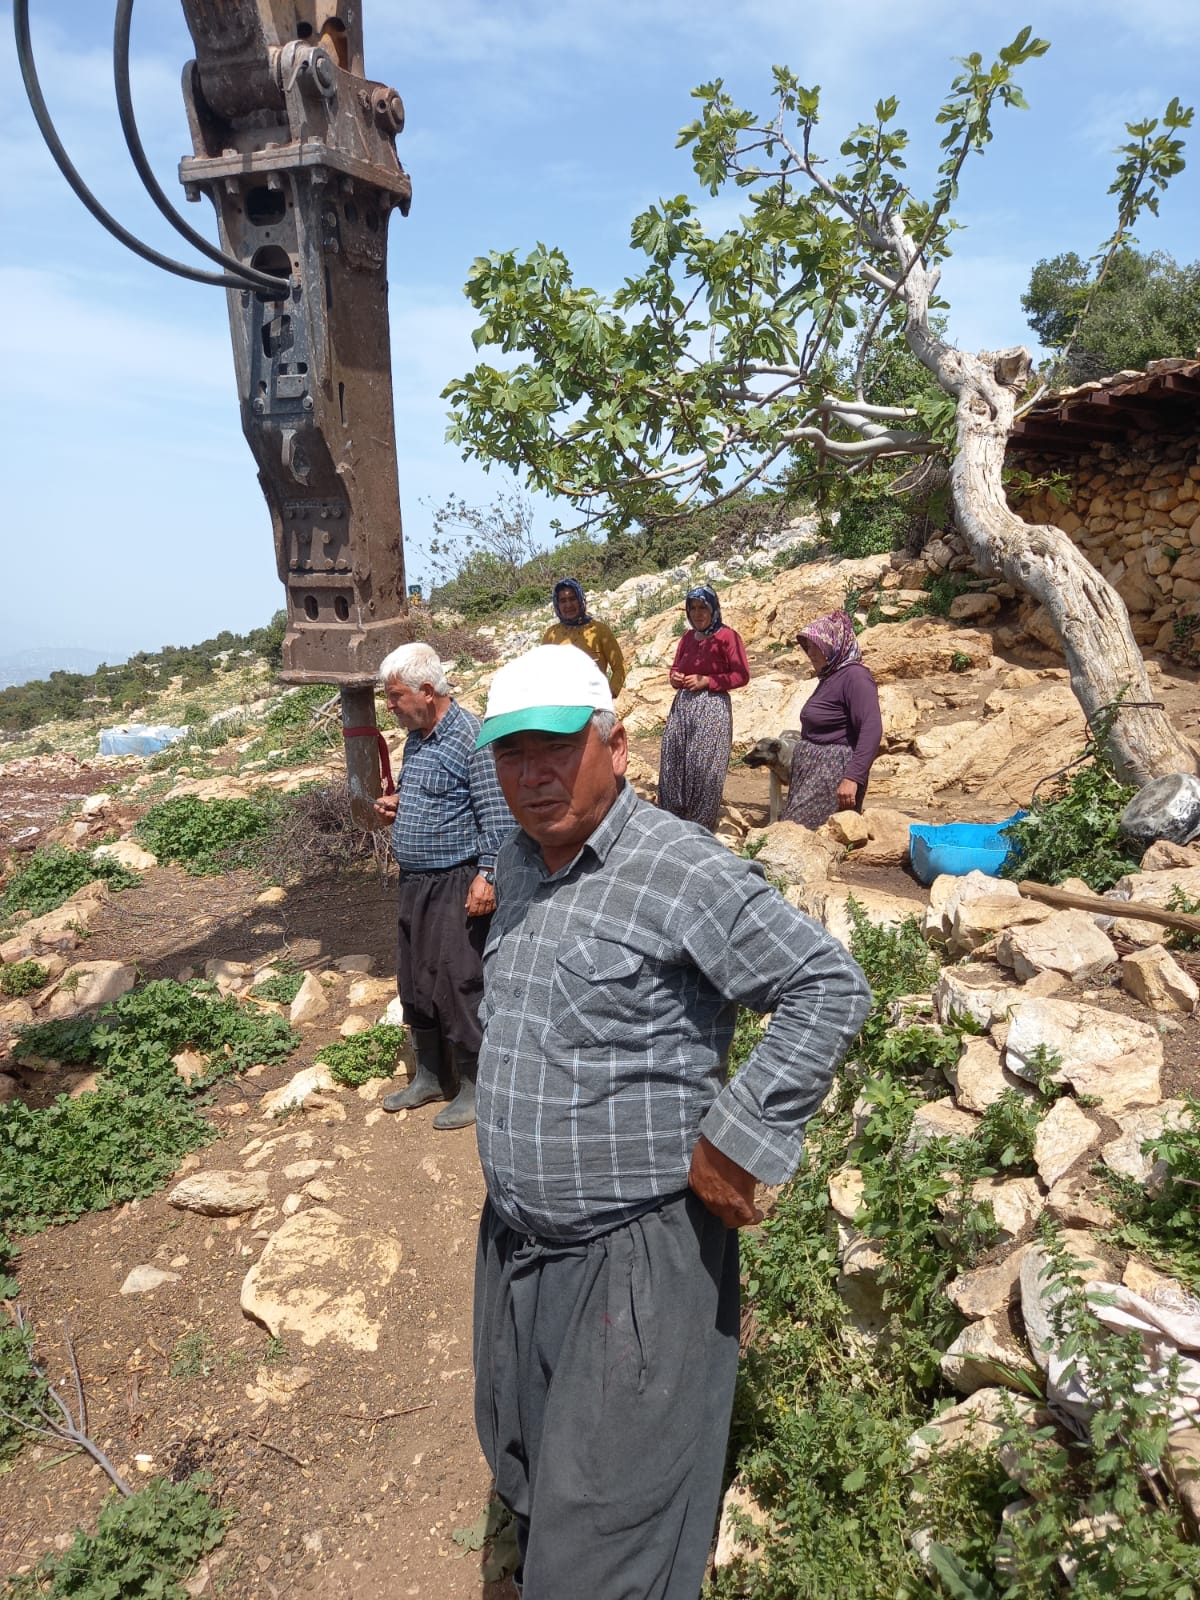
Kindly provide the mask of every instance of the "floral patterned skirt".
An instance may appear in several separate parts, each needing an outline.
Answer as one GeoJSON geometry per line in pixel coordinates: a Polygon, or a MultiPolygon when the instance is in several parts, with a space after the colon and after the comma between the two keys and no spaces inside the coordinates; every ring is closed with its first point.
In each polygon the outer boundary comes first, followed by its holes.
{"type": "Polygon", "coordinates": [[[732,746],[732,714],[729,695],[724,692],[679,689],[671,708],[661,743],[658,794],[660,807],[686,820],[695,821],[713,832],[717,824],[732,746]]]}
{"type": "MultiPolygon", "coordinates": [[[[852,747],[847,744],[817,744],[802,740],[796,744],[792,760],[788,796],[781,820],[788,820],[813,830],[817,829],[838,809],[837,790],[852,756],[852,747]]],[[[856,809],[861,812],[866,785],[859,785],[856,809]]]]}

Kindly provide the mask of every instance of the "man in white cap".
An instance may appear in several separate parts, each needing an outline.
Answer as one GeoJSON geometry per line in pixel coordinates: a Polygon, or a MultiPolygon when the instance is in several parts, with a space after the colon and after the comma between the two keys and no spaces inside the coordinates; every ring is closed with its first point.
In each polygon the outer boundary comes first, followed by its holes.
{"type": "Polygon", "coordinates": [[[802,1127],[820,1102],[869,1005],[865,979],[841,946],[770,887],[755,864],[734,856],[703,830],[639,800],[625,780],[628,746],[603,674],[582,652],[543,645],[496,672],[478,742],[493,749],[500,787],[519,826],[497,853],[497,908],[486,944],[477,1134],[487,1189],[477,1256],[474,1326],[477,1430],[501,1498],[516,1514],[524,1600],[697,1600],[715,1525],[738,1354],[739,1305],[737,1228],[756,1221],[755,1182],[782,1183],[799,1165],[802,1127]],[[766,1035],[730,1083],[724,1076],[738,1003],[774,1016],[766,1035]]]}

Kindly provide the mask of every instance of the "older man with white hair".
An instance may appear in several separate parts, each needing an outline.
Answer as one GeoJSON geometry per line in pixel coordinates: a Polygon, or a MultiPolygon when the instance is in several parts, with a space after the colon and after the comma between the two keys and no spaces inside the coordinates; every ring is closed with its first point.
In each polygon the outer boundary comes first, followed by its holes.
{"type": "Polygon", "coordinates": [[[490,752],[475,750],[480,722],[454,700],[437,653],[426,643],[403,644],[387,656],[378,670],[388,709],[408,732],[397,792],[376,801],[377,817],[391,826],[392,849],[399,867],[397,986],[412,1033],[416,1070],[408,1086],[383,1098],[386,1111],[410,1110],[441,1098],[452,1099],[432,1120],[439,1130],[468,1127],[475,1121],[475,1085],[481,1034],[478,1009],[482,991],[482,949],[495,904],[494,869],[498,846],[515,825],[499,787],[490,752]]]}

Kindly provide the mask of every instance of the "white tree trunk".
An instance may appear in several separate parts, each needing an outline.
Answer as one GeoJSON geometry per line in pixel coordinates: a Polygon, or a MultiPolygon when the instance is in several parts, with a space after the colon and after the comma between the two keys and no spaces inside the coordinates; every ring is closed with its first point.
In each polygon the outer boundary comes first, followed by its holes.
{"type": "Polygon", "coordinates": [[[1043,605],[1063,647],[1073,690],[1091,727],[1102,712],[1122,700],[1109,737],[1115,764],[1121,779],[1139,786],[1157,775],[1197,772],[1197,752],[1176,732],[1164,710],[1143,703],[1155,701],[1123,599],[1062,531],[1050,525],[1026,523],[1009,508],[1001,480],[1006,447],[1012,429],[1016,404],[1031,364],[1025,349],[969,356],[940,341],[928,328],[928,303],[937,275],[923,267],[899,219],[891,219],[889,245],[902,269],[898,291],[906,306],[906,334],[912,350],[956,399],[956,449],[951,471],[951,488],[957,523],[982,574],[999,574],[1043,605]]]}

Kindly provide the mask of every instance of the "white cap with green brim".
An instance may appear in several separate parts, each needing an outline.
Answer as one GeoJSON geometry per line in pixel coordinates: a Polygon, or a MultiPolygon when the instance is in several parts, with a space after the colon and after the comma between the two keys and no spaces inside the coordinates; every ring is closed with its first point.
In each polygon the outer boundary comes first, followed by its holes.
{"type": "Polygon", "coordinates": [[[583,729],[595,711],[613,711],[614,705],[606,676],[589,656],[572,644],[540,646],[504,665],[496,672],[489,689],[485,715],[476,743],[477,749],[516,732],[575,733],[583,729]]]}

